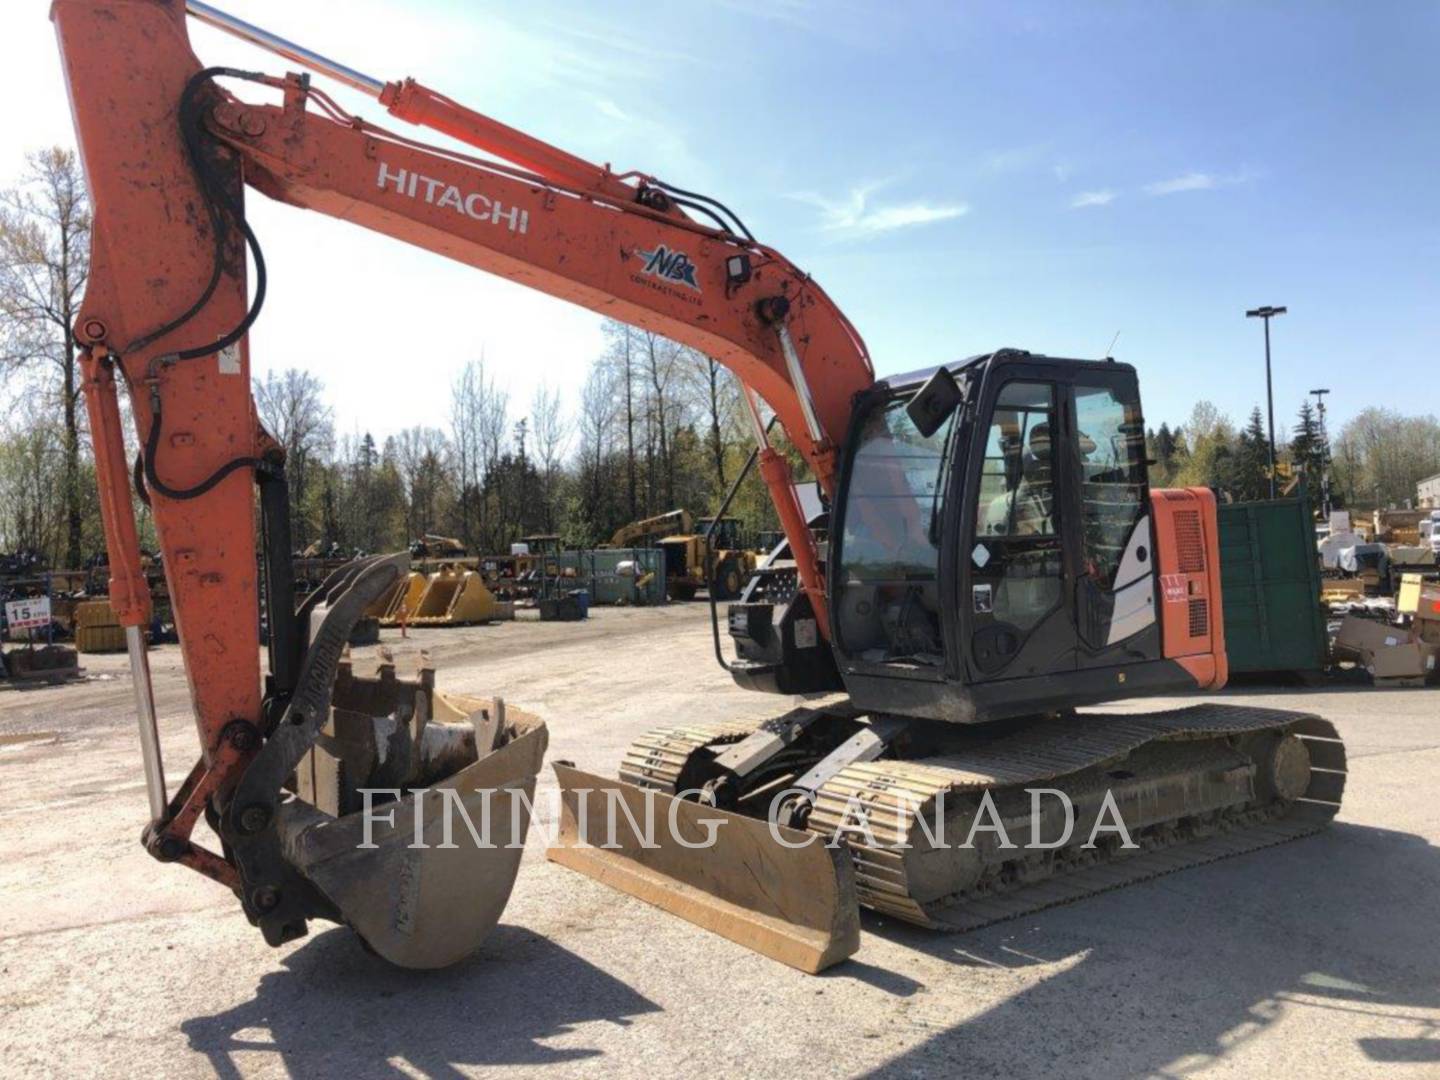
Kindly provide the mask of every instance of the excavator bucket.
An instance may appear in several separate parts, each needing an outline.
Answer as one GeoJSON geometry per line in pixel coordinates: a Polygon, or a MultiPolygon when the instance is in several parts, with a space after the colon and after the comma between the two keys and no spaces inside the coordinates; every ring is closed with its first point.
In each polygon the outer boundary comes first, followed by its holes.
{"type": "Polygon", "coordinates": [[[370,604],[363,611],[362,618],[372,618],[378,620],[387,618],[392,608],[405,591],[408,581],[408,575],[400,578],[385,590],[370,604]]]}
{"type": "Polygon", "coordinates": [[[296,618],[308,629],[305,654],[283,713],[246,769],[216,823],[243,881],[240,896],[247,914],[274,946],[303,935],[312,917],[348,924],[383,958],[406,968],[437,968],[456,962],[474,951],[500,918],[518,870],[535,784],[548,738],[544,723],[497,700],[449,697],[435,691],[433,671],[425,665],[414,680],[398,678],[392,663],[382,662],[373,675],[357,675],[343,650],[356,619],[404,574],[407,554],[362,559],[336,570],[301,606],[296,618]]]}
{"type": "Polygon", "coordinates": [[[496,600],[478,572],[445,567],[430,576],[426,586],[409,618],[411,625],[468,625],[513,618],[513,605],[496,600]]]}
{"type": "Polygon", "coordinates": [[[557,762],[555,770],[561,789],[561,824],[548,858],[778,961],[808,973],[818,972],[852,955],[859,945],[859,923],[853,866],[845,852],[826,845],[818,836],[591,774],[557,762]]]}
{"type": "MultiPolygon", "coordinates": [[[[382,614],[378,616],[381,626],[393,627],[410,619],[415,612],[428,584],[428,577],[418,572],[410,572],[389,588],[383,597],[386,601],[386,606],[382,614]]],[[[372,607],[379,604],[378,599],[372,607]]]]}
{"type": "Polygon", "coordinates": [[[342,662],[335,685],[331,720],[295,772],[297,799],[285,805],[279,825],[283,855],[380,957],[407,968],[439,968],[469,956],[499,921],[516,877],[548,733],[542,722],[499,701],[446,696],[433,690],[433,672],[424,668],[416,681],[396,678],[393,665],[382,664],[374,677],[358,677],[342,662]]]}

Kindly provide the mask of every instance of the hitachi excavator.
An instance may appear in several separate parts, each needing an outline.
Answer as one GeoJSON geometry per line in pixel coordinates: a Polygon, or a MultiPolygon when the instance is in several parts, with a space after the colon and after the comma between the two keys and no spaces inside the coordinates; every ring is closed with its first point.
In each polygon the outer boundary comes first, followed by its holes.
{"type": "MultiPolygon", "coordinates": [[[[294,615],[283,452],[256,421],[247,335],[266,297],[266,263],[245,211],[245,189],[378,232],[694,346],[735,373],[754,429],[757,463],[787,538],[727,611],[734,658],[723,661],[744,688],[807,699],[770,722],[664,726],[634,743],[613,780],[558,764],[563,819],[550,857],[800,969],[816,972],[857,949],[860,906],[919,925],[963,930],[1319,829],[1337,812],[1345,780],[1345,753],[1332,725],[1314,715],[1204,703],[1173,711],[1108,713],[1083,707],[1140,695],[1215,690],[1226,681],[1214,498],[1204,489],[1149,491],[1136,371],[1115,361],[1058,359],[1009,348],[878,381],[860,334],[811,276],[754,237],[722,203],[637,172],[615,174],[475,112],[410,79],[383,83],[194,0],[55,0],[52,9],[94,210],[92,273],[77,325],[111,568],[111,602],[128,632],[152,818],[143,839],[154,857],[190,866],[230,887],[272,944],[295,938],[315,917],[348,923],[381,955],[404,966],[440,966],[470,952],[499,915],[518,867],[518,850],[410,844],[413,812],[496,788],[531,791],[546,739],[543,723],[495,700],[452,701],[422,678],[356,674],[341,655],[353,619],[405,569],[405,555],[360,560],[339,572],[294,615]],[[156,522],[199,730],[202,756],[175,793],[164,782],[141,628],[147,619],[117,395],[127,389],[142,450],[132,472],[156,522]],[[186,12],[306,68],[283,76],[202,65],[188,45],[186,12]],[[486,156],[426,144],[345,112],[310,76],[314,73],[375,97],[397,119],[442,133],[486,156]],[[767,405],[819,486],[820,513],[803,506],[789,464],[768,440],[767,405]],[[269,615],[268,671],[261,680],[257,626],[261,592],[269,615]],[[192,832],[204,814],[222,850],[203,849],[192,832]],[[258,488],[263,556],[257,565],[253,512],[258,488]],[[367,805],[376,789],[391,789],[394,805],[367,805]]],[[[361,331],[336,321],[337,348],[361,331]]]]}

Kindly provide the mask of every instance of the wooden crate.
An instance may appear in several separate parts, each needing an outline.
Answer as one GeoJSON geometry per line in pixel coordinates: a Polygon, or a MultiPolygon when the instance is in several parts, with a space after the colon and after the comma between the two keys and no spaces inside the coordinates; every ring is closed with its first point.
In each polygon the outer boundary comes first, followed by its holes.
{"type": "Polygon", "coordinates": [[[108,599],[103,597],[76,603],[74,611],[74,625],[78,633],[82,629],[105,627],[118,627],[118,619],[108,599]]]}
{"type": "Polygon", "coordinates": [[[124,627],[117,625],[76,626],[75,643],[77,652],[86,653],[120,652],[126,650],[125,633],[124,627]]]}

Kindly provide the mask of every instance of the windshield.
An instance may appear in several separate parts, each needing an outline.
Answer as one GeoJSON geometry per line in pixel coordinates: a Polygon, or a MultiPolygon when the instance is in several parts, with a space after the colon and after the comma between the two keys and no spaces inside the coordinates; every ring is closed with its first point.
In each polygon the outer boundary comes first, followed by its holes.
{"type": "Polygon", "coordinates": [[[852,658],[879,662],[900,660],[936,666],[944,660],[938,604],[939,537],[946,475],[945,457],[954,416],[929,438],[920,435],[906,413],[907,399],[895,399],[878,405],[865,420],[854,453],[844,509],[839,558],[837,623],[842,650],[852,658]]]}

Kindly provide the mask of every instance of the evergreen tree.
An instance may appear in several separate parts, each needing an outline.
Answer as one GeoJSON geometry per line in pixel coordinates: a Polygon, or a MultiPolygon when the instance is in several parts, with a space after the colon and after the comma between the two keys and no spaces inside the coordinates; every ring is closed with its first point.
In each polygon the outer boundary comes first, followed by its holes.
{"type": "Polygon", "coordinates": [[[1263,417],[1258,405],[1252,411],[1246,427],[1240,434],[1238,450],[1234,457],[1234,468],[1230,480],[1232,492],[1237,499],[1246,501],[1269,498],[1269,445],[1263,417]]]}
{"type": "Polygon", "coordinates": [[[1307,484],[1312,491],[1318,492],[1324,469],[1324,446],[1318,418],[1309,400],[1305,399],[1302,403],[1290,445],[1291,459],[1295,468],[1304,473],[1307,484]]]}
{"type": "Polygon", "coordinates": [[[1146,431],[1145,444],[1149,468],[1149,479],[1152,487],[1166,487],[1171,485],[1182,463],[1178,458],[1180,448],[1177,443],[1176,435],[1179,429],[1172,431],[1166,423],[1162,423],[1158,430],[1150,429],[1146,431]]]}
{"type": "Polygon", "coordinates": [[[1176,434],[1169,428],[1167,423],[1163,422],[1155,436],[1155,457],[1163,475],[1167,478],[1175,472],[1177,445],[1176,434]]]}

